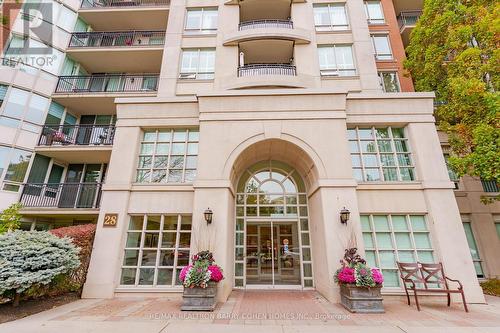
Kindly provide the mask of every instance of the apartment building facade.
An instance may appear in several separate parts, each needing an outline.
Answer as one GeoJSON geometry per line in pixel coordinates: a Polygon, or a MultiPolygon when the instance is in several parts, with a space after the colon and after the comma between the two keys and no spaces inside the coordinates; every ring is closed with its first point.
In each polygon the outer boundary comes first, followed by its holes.
{"type": "Polygon", "coordinates": [[[23,21],[38,19],[23,15],[15,20],[4,52],[0,78],[3,96],[0,141],[8,151],[2,174],[2,205],[20,200],[27,228],[41,229],[66,224],[97,222],[96,237],[83,297],[94,297],[182,291],[177,275],[194,251],[210,249],[227,276],[219,285],[219,300],[224,300],[234,288],[266,288],[316,289],[333,302],[339,299],[333,276],[345,248],[356,245],[372,266],[380,267],[385,275],[384,294],[402,293],[395,261],[442,261],[450,275],[463,281],[469,302],[484,302],[472,260],[434,122],[432,93],[415,93],[401,66],[404,52],[392,2],[376,1],[195,0],[87,1],[49,2],[59,8],[51,23],[56,31],[50,41],[28,37],[31,44],[49,46],[58,62],[45,66],[14,62],[26,40],[23,21]],[[351,214],[347,223],[341,223],[339,213],[347,209],[351,214]],[[204,215],[213,213],[209,224],[204,215]]]}

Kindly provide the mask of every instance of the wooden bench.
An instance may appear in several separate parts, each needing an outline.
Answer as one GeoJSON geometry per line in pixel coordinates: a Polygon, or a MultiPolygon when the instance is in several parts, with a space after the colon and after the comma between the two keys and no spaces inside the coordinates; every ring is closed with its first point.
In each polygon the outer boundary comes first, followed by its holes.
{"type": "Polygon", "coordinates": [[[442,263],[434,264],[427,264],[418,262],[414,263],[405,263],[399,262],[397,263],[407,297],[408,305],[410,305],[410,298],[409,291],[413,291],[416,304],[418,311],[420,311],[420,306],[418,300],[418,292],[433,293],[441,293],[447,295],[447,305],[450,306],[452,293],[457,293],[461,294],[464,307],[466,312],[468,312],[468,310],[462,285],[460,281],[449,278],[445,275],[442,263]],[[458,285],[457,289],[450,289],[447,281],[456,282],[458,285]]]}

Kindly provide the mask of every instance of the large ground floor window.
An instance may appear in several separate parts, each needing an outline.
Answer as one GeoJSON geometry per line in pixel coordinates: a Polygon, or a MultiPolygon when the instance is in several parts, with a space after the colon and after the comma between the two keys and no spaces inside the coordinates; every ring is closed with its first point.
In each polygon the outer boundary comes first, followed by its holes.
{"type": "Polygon", "coordinates": [[[181,284],[178,278],[181,269],[189,264],[191,232],[192,221],[191,216],[183,215],[140,215],[131,217],[128,228],[123,260],[120,285],[129,286],[145,286],[172,287],[181,284]]]}
{"type": "Polygon", "coordinates": [[[429,233],[424,215],[361,215],[361,222],[367,263],[371,266],[380,268],[384,276],[384,287],[400,287],[401,285],[396,262],[413,262],[434,263],[434,255],[429,233]]]}

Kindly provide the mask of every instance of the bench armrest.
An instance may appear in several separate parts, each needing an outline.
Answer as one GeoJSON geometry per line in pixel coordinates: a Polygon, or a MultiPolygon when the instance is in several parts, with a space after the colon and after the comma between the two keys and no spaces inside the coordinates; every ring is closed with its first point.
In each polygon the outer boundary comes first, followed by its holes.
{"type": "Polygon", "coordinates": [[[452,279],[446,276],[445,275],[445,279],[449,281],[458,283],[459,287],[459,289],[463,289],[463,286],[459,280],[452,279]]]}

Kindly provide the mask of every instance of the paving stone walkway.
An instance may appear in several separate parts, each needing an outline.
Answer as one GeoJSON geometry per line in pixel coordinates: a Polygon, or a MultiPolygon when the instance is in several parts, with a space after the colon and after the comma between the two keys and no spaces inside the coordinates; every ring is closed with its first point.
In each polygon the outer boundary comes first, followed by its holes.
{"type": "Polygon", "coordinates": [[[447,308],[445,298],[422,302],[422,312],[397,299],[384,299],[385,314],[351,314],[339,305],[330,303],[315,291],[233,291],[227,302],[219,305],[213,313],[187,312],[180,312],[181,297],[177,294],[172,294],[159,298],[118,298],[106,300],[81,300],[13,322],[0,325],[0,332],[73,333],[87,332],[138,333],[160,332],[164,333],[205,332],[277,332],[281,333],[296,332],[391,332],[406,333],[421,332],[429,333],[438,332],[467,332],[500,333],[500,297],[487,297],[488,304],[470,304],[470,313],[464,313],[461,304],[457,303],[447,308]]]}

